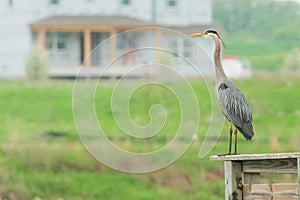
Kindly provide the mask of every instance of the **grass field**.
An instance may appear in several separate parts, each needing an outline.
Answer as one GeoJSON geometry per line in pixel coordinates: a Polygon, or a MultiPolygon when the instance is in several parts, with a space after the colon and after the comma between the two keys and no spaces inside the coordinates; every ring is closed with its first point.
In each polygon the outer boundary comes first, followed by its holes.
{"type": "MultiPolygon", "coordinates": [[[[222,163],[209,161],[209,158],[199,159],[198,154],[209,121],[210,109],[210,99],[205,86],[202,82],[193,80],[192,85],[198,95],[199,105],[201,110],[200,127],[198,132],[199,138],[185,154],[173,165],[159,171],[141,175],[134,175],[117,172],[101,164],[88,154],[78,137],[73,119],[72,108],[72,97],[73,81],[49,81],[41,83],[31,82],[0,82],[0,107],[1,113],[0,120],[2,124],[0,128],[0,193],[4,199],[17,200],[38,198],[45,199],[175,199],[181,200],[190,199],[223,199],[224,191],[222,163]]],[[[300,80],[296,78],[286,78],[275,76],[238,81],[237,83],[247,96],[253,109],[255,133],[254,142],[247,142],[240,136],[239,141],[239,153],[261,153],[299,151],[300,136],[299,131],[300,107],[299,94],[300,80]]],[[[104,87],[99,89],[96,107],[98,116],[105,119],[104,123],[110,139],[120,146],[129,149],[142,150],[145,144],[140,145],[137,141],[120,134],[111,117],[109,99],[114,81],[107,81],[104,87]]],[[[158,103],[165,105],[168,112],[178,113],[178,103],[164,90],[159,91],[155,87],[137,92],[134,96],[131,110],[133,118],[138,120],[142,124],[146,124],[149,120],[145,112],[151,104],[158,103]],[[133,102],[145,102],[138,104],[133,102]]],[[[177,127],[178,120],[176,117],[168,122],[165,133],[153,142],[146,144],[149,149],[154,149],[162,146],[173,137],[172,127],[177,127]]],[[[227,152],[227,129],[225,125],[220,139],[209,155],[227,152]]],[[[276,181],[274,177],[266,177],[266,181],[276,181]]],[[[285,176],[286,180],[293,180],[293,177],[285,176]]]]}
{"type": "Polygon", "coordinates": [[[255,36],[247,34],[247,36],[243,35],[225,36],[224,40],[225,42],[230,41],[225,46],[224,53],[231,55],[237,55],[241,57],[241,59],[249,60],[251,62],[253,69],[258,70],[276,71],[281,70],[284,65],[285,60],[287,55],[291,53],[294,48],[300,48],[299,42],[295,41],[287,41],[283,40],[275,41],[270,41],[264,38],[258,38],[255,36]]]}

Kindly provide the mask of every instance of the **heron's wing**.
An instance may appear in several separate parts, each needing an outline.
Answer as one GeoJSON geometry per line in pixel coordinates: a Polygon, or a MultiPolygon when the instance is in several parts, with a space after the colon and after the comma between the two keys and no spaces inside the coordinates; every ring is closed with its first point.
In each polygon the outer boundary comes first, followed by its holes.
{"type": "Polygon", "coordinates": [[[219,103],[222,111],[226,118],[232,122],[239,130],[245,137],[247,139],[251,139],[254,133],[253,134],[252,119],[252,113],[246,98],[241,91],[234,83],[230,81],[228,81],[221,83],[218,87],[218,91],[219,103]]]}

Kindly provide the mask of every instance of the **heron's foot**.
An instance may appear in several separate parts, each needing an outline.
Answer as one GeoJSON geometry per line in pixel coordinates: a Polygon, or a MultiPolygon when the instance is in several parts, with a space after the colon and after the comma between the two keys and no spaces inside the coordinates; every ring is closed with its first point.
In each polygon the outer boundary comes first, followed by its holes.
{"type": "Polygon", "coordinates": [[[220,154],[217,156],[221,157],[235,155],[240,155],[237,153],[227,153],[225,154],[220,154]]]}
{"type": "Polygon", "coordinates": [[[222,157],[232,155],[231,153],[228,153],[224,154],[220,154],[217,156],[222,157]]]}

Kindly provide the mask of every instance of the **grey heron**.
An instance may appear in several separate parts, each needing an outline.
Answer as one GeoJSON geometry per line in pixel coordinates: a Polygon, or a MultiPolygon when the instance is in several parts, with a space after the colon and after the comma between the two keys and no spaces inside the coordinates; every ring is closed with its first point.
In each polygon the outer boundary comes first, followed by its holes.
{"type": "Polygon", "coordinates": [[[203,33],[195,33],[190,35],[196,37],[209,38],[213,39],[215,43],[214,60],[215,67],[216,71],[216,85],[219,103],[222,112],[225,117],[228,121],[229,125],[229,136],[230,134],[229,143],[229,151],[226,155],[231,155],[232,147],[232,134],[234,134],[234,154],[237,154],[237,129],[247,140],[251,140],[254,135],[254,132],[252,122],[252,113],[250,107],[246,98],[237,85],[228,78],[224,72],[223,67],[221,61],[221,48],[222,40],[218,33],[214,30],[208,30],[203,33]],[[234,131],[232,130],[234,125],[234,131]]]}

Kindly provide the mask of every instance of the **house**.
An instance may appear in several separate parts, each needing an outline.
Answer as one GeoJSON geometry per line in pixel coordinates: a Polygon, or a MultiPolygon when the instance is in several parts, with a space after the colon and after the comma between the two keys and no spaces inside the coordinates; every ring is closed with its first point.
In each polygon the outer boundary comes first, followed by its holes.
{"type": "MultiPolygon", "coordinates": [[[[197,45],[192,42],[185,34],[202,31],[212,25],[212,11],[211,0],[112,0],[108,1],[99,0],[3,0],[0,3],[0,75],[2,79],[23,77],[26,75],[25,64],[29,51],[35,44],[47,50],[50,61],[50,76],[59,77],[75,76],[80,65],[86,67],[86,73],[90,76],[111,63],[117,69],[126,69],[126,65],[148,63],[158,59],[166,64],[170,64],[178,66],[185,65],[187,61],[197,65],[210,66],[212,64],[204,51],[199,53],[194,51],[197,45]],[[143,48],[143,51],[136,52],[131,49],[143,48]],[[149,49],[143,47],[153,47],[149,49]],[[159,50],[154,50],[156,46],[159,50]]],[[[182,68],[183,73],[190,70],[182,68]]],[[[204,70],[203,73],[213,73],[204,70]]]]}
{"type": "Polygon", "coordinates": [[[225,55],[227,56],[223,56],[222,61],[224,72],[231,78],[237,79],[242,78],[250,78],[252,74],[251,65],[250,61],[240,59],[239,56],[235,56],[225,55]]]}

